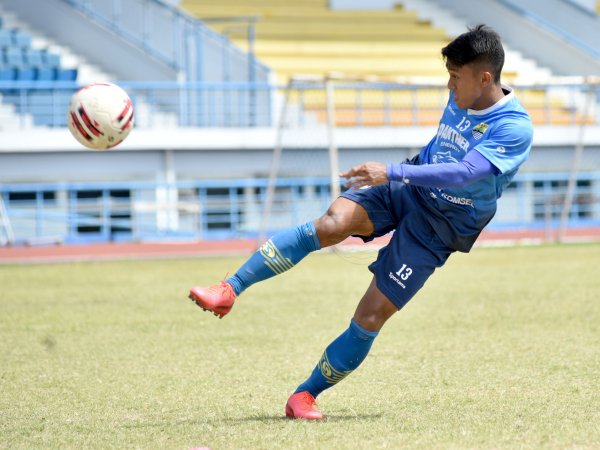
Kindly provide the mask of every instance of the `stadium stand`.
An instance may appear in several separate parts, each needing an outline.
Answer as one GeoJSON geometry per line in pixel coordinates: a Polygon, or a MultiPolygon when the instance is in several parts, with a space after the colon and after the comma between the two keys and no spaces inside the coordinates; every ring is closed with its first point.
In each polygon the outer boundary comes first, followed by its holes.
{"type": "MultiPolygon", "coordinates": [[[[420,18],[415,12],[404,8],[400,5],[389,11],[330,10],[327,0],[303,0],[295,3],[279,2],[275,0],[224,0],[216,4],[199,0],[183,0],[182,6],[220,32],[231,34],[234,40],[239,29],[232,29],[230,22],[243,16],[256,19],[254,50],[258,57],[273,68],[280,82],[285,82],[295,75],[310,74],[316,75],[337,74],[349,79],[406,80],[439,80],[446,77],[439,50],[451,39],[446,30],[432,25],[430,21],[420,18]]],[[[336,93],[336,121],[338,126],[379,126],[385,123],[391,125],[434,125],[439,120],[439,112],[445,101],[436,91],[421,90],[399,93],[384,99],[381,92],[365,92],[361,94],[361,107],[357,110],[355,92],[336,93]],[[419,115],[414,114],[414,96],[418,97],[419,115]]],[[[559,97],[549,98],[544,90],[531,89],[519,93],[536,123],[559,125],[594,120],[579,115],[559,97]]],[[[315,93],[304,107],[305,111],[311,112],[322,122],[326,121],[325,93],[315,93]]],[[[511,82],[521,75],[516,68],[509,68],[504,73],[505,81],[511,82]]],[[[237,44],[247,49],[247,39],[237,36],[237,44]]]]}
{"type": "MultiPolygon", "coordinates": [[[[188,10],[194,9],[220,35],[181,11],[168,9],[162,0],[103,2],[80,0],[3,0],[0,10],[0,74],[7,81],[0,81],[0,194],[16,234],[12,242],[27,243],[230,238],[256,236],[274,147],[280,129],[283,149],[273,228],[321,213],[330,201],[329,159],[324,88],[317,82],[286,90],[286,82],[292,74],[335,74],[335,137],[340,167],[351,167],[367,154],[375,161],[398,161],[415,153],[430,126],[436,125],[448,96],[445,71],[438,51],[456,31],[406,6],[385,12],[330,10],[324,0],[299,0],[293,4],[274,0],[184,1],[188,10]],[[98,80],[86,72],[90,63],[111,74],[101,80],[118,82],[130,93],[136,109],[136,130],[123,146],[107,152],[92,152],[81,147],[63,126],[69,96],[64,88],[98,80]],[[258,57],[275,68],[277,75],[239,50],[252,48],[258,57]],[[84,41],[99,47],[88,49],[77,46],[82,31],[95,38],[84,41]],[[18,81],[19,67],[32,69],[28,81],[18,81]],[[181,53],[178,43],[186,42],[189,53],[181,53]],[[151,9],[129,14],[142,4],[151,9]],[[61,78],[76,79],[77,83],[60,83],[61,78]],[[290,120],[280,120],[285,110],[290,120]],[[435,76],[435,85],[424,85],[435,76]],[[121,26],[121,33],[107,31],[121,26]],[[293,104],[282,108],[288,97],[293,104]],[[364,127],[387,127],[378,131],[364,127]]],[[[492,224],[495,230],[535,227],[550,231],[560,217],[579,127],[573,126],[584,120],[585,92],[582,87],[551,84],[546,74],[529,70],[526,66],[511,64],[505,76],[538,124],[567,125],[563,127],[536,127],[536,148],[523,171],[502,197],[506,205],[492,224]],[[523,87],[524,77],[542,84],[523,87]]],[[[587,169],[578,173],[571,216],[577,227],[598,225],[598,119],[586,132],[586,148],[581,165],[587,169]]],[[[536,46],[522,53],[537,61],[536,46]]],[[[421,8],[426,0],[414,0],[421,8]]],[[[458,29],[466,28],[463,17],[458,29]]]]}
{"type": "MultiPolygon", "coordinates": [[[[32,36],[22,29],[2,27],[3,19],[0,23],[0,81],[18,81],[33,82],[30,88],[18,90],[13,89],[3,90],[0,93],[3,102],[14,106],[16,113],[23,114],[27,113],[32,115],[33,124],[40,126],[66,126],[65,114],[55,115],[57,108],[61,108],[65,105],[57,105],[55,93],[47,90],[39,89],[37,83],[60,81],[76,81],[78,72],[76,68],[65,68],[61,66],[61,59],[59,55],[46,48],[32,48],[32,36]]],[[[62,97],[68,97],[73,89],[63,93],[62,97]]]]}
{"type": "Polygon", "coordinates": [[[30,35],[24,31],[17,29],[12,29],[0,28],[0,46],[2,54],[1,65],[3,72],[2,80],[12,80],[10,79],[34,81],[39,80],[44,81],[76,79],[76,70],[70,69],[65,69],[60,66],[60,56],[51,52],[47,49],[40,49],[32,48],[32,39],[30,35]]]}
{"type": "MultiPolygon", "coordinates": [[[[294,74],[303,73],[321,74],[331,72],[341,72],[348,76],[378,75],[389,78],[399,76],[443,76],[444,72],[439,63],[439,49],[448,39],[445,31],[419,21],[415,13],[399,8],[391,12],[337,11],[330,10],[326,0],[306,0],[294,3],[280,2],[273,0],[224,0],[217,5],[197,0],[184,0],[182,6],[220,32],[228,32],[230,22],[212,22],[216,18],[233,18],[240,16],[256,17],[255,33],[256,37],[255,49],[257,56],[271,66],[277,73],[280,81],[284,81],[294,74]]],[[[238,34],[237,41],[240,46],[246,45],[238,34]]]]}

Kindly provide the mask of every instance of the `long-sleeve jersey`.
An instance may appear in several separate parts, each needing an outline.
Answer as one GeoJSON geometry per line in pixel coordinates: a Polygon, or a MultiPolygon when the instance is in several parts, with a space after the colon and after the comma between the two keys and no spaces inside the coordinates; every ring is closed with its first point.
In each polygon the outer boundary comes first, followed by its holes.
{"type": "MultiPolygon", "coordinates": [[[[453,99],[452,92],[438,127],[436,135],[421,151],[415,163],[421,165],[432,164],[459,163],[469,152],[474,150],[490,162],[495,169],[486,175],[466,184],[448,185],[444,187],[438,184],[420,185],[414,183],[422,204],[429,212],[428,219],[447,246],[460,251],[468,252],[481,231],[494,216],[498,199],[521,165],[528,157],[531,148],[533,129],[530,118],[509,87],[502,86],[506,95],[498,102],[485,110],[465,110],[459,109],[453,99]]],[[[406,181],[411,182],[410,177],[406,181]]]]}

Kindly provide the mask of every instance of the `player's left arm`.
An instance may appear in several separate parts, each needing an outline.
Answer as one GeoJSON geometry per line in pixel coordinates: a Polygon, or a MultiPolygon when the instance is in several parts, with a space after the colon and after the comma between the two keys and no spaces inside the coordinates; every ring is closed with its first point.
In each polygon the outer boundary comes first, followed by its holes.
{"type": "Polygon", "coordinates": [[[466,154],[464,158],[458,163],[445,163],[422,166],[392,165],[388,166],[389,179],[397,179],[408,183],[437,188],[461,188],[480,180],[492,174],[505,173],[516,169],[527,159],[530,150],[533,133],[530,120],[522,116],[503,119],[492,127],[484,140],[466,154]]]}
{"type": "Polygon", "coordinates": [[[355,167],[340,175],[350,180],[344,185],[355,189],[365,186],[375,186],[384,184],[390,181],[397,181],[421,186],[445,188],[450,187],[462,187],[479,180],[498,171],[484,156],[475,150],[470,150],[460,162],[425,165],[415,165],[402,163],[398,164],[386,164],[375,162],[367,162],[355,167]]]}
{"type": "Polygon", "coordinates": [[[438,188],[460,188],[484,178],[492,174],[498,173],[498,169],[486,158],[475,149],[468,152],[461,161],[454,163],[448,163],[421,165],[393,164],[387,164],[387,178],[392,181],[401,181],[407,184],[438,188]]]}
{"type": "Polygon", "coordinates": [[[354,167],[342,175],[350,180],[344,186],[356,188],[368,185],[372,186],[384,184],[389,181],[399,181],[416,185],[437,188],[460,188],[480,180],[492,174],[502,173],[512,170],[520,165],[527,157],[531,146],[532,130],[529,121],[507,121],[498,126],[490,133],[488,138],[466,154],[460,162],[425,165],[397,164],[388,164],[369,162],[354,167]]]}

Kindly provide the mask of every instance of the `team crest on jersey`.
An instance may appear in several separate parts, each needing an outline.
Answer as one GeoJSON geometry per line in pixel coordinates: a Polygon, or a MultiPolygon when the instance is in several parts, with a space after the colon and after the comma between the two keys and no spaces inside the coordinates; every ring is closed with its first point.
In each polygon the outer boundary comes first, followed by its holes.
{"type": "Polygon", "coordinates": [[[481,123],[473,127],[472,131],[473,137],[477,140],[481,139],[484,134],[488,128],[490,126],[489,125],[485,123],[481,123]]]}

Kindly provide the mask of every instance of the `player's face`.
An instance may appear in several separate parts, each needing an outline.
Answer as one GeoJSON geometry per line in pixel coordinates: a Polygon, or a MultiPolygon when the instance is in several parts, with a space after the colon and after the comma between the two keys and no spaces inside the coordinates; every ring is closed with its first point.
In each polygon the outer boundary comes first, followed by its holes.
{"type": "Polygon", "coordinates": [[[458,107],[462,109],[484,109],[477,106],[482,102],[483,91],[486,81],[481,70],[470,64],[459,67],[447,64],[447,69],[449,74],[448,87],[453,93],[454,100],[458,107]]]}

